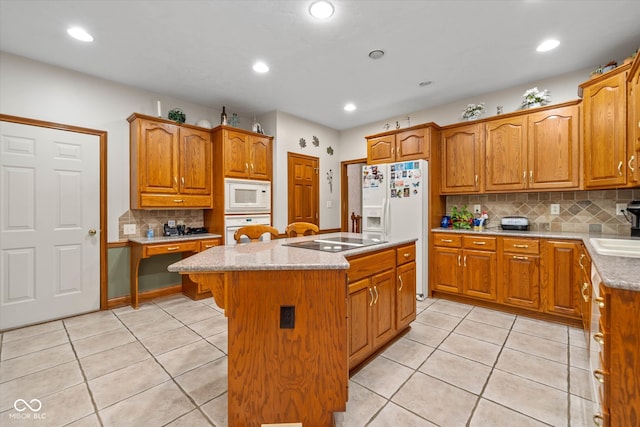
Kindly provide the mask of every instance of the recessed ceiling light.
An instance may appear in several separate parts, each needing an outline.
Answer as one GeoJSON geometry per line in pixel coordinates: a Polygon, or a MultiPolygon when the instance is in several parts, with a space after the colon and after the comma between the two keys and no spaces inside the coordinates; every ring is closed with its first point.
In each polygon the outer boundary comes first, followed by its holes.
{"type": "Polygon", "coordinates": [[[539,52],[545,52],[556,48],[560,43],[558,40],[553,39],[549,39],[542,42],[536,49],[539,52]]]}
{"type": "Polygon", "coordinates": [[[319,0],[312,3],[309,8],[309,13],[314,17],[318,19],[326,19],[332,16],[334,12],[334,8],[332,4],[328,1],[323,0],[319,0]]]}
{"type": "Polygon", "coordinates": [[[355,110],[356,108],[356,107],[353,103],[349,103],[345,105],[344,108],[345,111],[349,111],[350,112],[355,110]]]}
{"type": "Polygon", "coordinates": [[[83,29],[78,27],[72,27],[67,30],[67,33],[72,37],[78,40],[85,42],[91,42],[94,40],[93,36],[92,36],[83,29]]]}
{"type": "Polygon", "coordinates": [[[433,81],[423,81],[417,84],[419,85],[417,86],[422,87],[428,86],[434,83],[433,82],[433,81]]]}
{"type": "Polygon", "coordinates": [[[269,71],[269,67],[263,62],[259,61],[253,65],[253,70],[258,73],[265,73],[269,71]]]}
{"type": "Polygon", "coordinates": [[[377,49],[376,50],[372,50],[368,55],[370,58],[376,60],[382,58],[385,54],[385,52],[383,50],[377,49]]]}

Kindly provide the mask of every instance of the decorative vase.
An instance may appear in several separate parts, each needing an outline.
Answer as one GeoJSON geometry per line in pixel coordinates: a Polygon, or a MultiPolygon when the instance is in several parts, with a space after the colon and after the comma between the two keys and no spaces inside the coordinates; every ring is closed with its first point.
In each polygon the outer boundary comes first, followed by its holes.
{"type": "Polygon", "coordinates": [[[467,116],[467,121],[470,121],[475,120],[479,118],[479,115],[473,115],[468,117],[467,116]]]}
{"type": "Polygon", "coordinates": [[[539,102],[535,102],[537,103],[533,103],[527,104],[527,106],[526,108],[528,109],[541,107],[541,103],[539,102]]]}

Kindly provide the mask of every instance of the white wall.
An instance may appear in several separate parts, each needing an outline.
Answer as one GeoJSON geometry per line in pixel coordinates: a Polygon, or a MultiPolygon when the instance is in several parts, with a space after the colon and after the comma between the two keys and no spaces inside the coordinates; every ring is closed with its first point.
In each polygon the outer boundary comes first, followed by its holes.
{"type": "MultiPolygon", "coordinates": [[[[543,80],[528,83],[497,92],[489,93],[460,100],[433,108],[419,111],[350,129],[340,132],[341,160],[344,161],[366,157],[366,143],[365,136],[385,132],[384,124],[389,123],[394,130],[396,121],[404,128],[408,127],[406,117],[410,116],[410,122],[412,126],[424,123],[433,122],[441,126],[452,124],[462,121],[461,114],[467,104],[485,102],[486,112],[481,118],[496,116],[496,106],[503,105],[503,113],[513,112],[519,110],[523,93],[528,89],[536,86],[540,89],[549,89],[552,104],[560,103],[578,99],[578,86],[589,79],[590,69],[566,74],[543,80]]],[[[425,89],[425,96],[428,96],[428,89],[425,89]]]]}
{"type": "MultiPolygon", "coordinates": [[[[282,183],[278,185],[274,185],[273,194],[274,205],[273,210],[273,226],[283,231],[288,222],[287,199],[287,153],[291,152],[319,158],[319,186],[320,194],[319,209],[320,221],[319,225],[321,229],[340,228],[340,158],[339,131],[294,116],[290,114],[278,111],[275,115],[275,119],[271,116],[267,117],[268,124],[261,123],[267,130],[271,131],[270,126],[275,126],[275,132],[266,132],[274,135],[274,149],[273,178],[275,183],[282,183]],[[330,169],[333,173],[333,190],[330,191],[327,175],[330,169]],[[313,135],[319,139],[319,146],[315,147],[312,142],[313,135]],[[306,140],[306,147],[302,148],[299,143],[301,137],[306,140]],[[333,155],[328,154],[327,149],[330,145],[334,151],[333,155]],[[332,202],[332,208],[327,207],[328,202],[332,202]]],[[[266,120],[262,116],[260,120],[266,120]]]]}
{"type": "MultiPolygon", "coordinates": [[[[218,124],[221,111],[201,106],[159,94],[146,91],[31,60],[0,51],[0,112],[5,114],[107,131],[108,172],[108,242],[118,241],[118,218],[129,209],[129,125],[126,118],[134,112],[156,116],[157,112],[156,101],[161,100],[162,113],[165,118],[169,109],[179,107],[186,113],[186,123],[194,124],[201,119],[207,119],[214,125],[218,124]]],[[[240,117],[240,127],[251,126],[252,119],[240,117]]],[[[234,111],[227,111],[229,117],[234,111]]]]}

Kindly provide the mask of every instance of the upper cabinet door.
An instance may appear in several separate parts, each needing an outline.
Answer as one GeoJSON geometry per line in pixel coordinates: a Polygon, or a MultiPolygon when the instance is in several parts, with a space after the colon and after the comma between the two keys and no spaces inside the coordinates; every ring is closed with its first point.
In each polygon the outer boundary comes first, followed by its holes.
{"type": "Polygon", "coordinates": [[[249,174],[250,178],[268,180],[271,176],[272,153],[271,146],[271,138],[267,137],[262,137],[252,136],[249,146],[250,153],[249,154],[249,174]]]}
{"type": "Polygon", "coordinates": [[[138,171],[139,185],[137,191],[147,193],[156,193],[173,194],[179,192],[178,177],[178,142],[179,128],[172,125],[144,120],[140,120],[138,129],[139,133],[137,137],[139,141],[136,166],[138,171]]]}
{"type": "Polygon", "coordinates": [[[425,136],[425,130],[424,128],[402,132],[395,135],[395,161],[399,162],[404,161],[422,159],[427,159],[429,152],[429,142],[425,136]]]}
{"type": "Polygon", "coordinates": [[[441,193],[469,193],[480,192],[482,188],[481,176],[482,172],[482,138],[483,132],[481,124],[474,124],[443,130],[442,135],[442,156],[441,193]]]}
{"type": "Polygon", "coordinates": [[[627,116],[626,107],[626,72],[619,71],[608,77],[584,87],[583,98],[584,120],[584,184],[586,188],[607,188],[625,186],[627,162],[626,153],[627,116]]]}
{"type": "Polygon", "coordinates": [[[211,174],[212,150],[210,132],[192,129],[180,128],[180,192],[186,194],[211,194],[212,179],[211,174]]]}
{"type": "Polygon", "coordinates": [[[528,116],[528,185],[529,189],[578,189],[580,185],[579,162],[579,144],[580,140],[579,119],[579,106],[575,105],[534,113],[528,116]]]}
{"type": "Polygon", "coordinates": [[[395,159],[394,153],[395,147],[395,134],[372,138],[367,141],[367,150],[368,164],[392,163],[395,159]]]}
{"type": "Polygon", "coordinates": [[[496,120],[486,123],[485,128],[486,160],[486,178],[485,187],[487,191],[502,191],[526,189],[529,177],[529,173],[527,169],[526,124],[524,115],[507,119],[496,120]]]}
{"type": "Polygon", "coordinates": [[[224,141],[224,175],[228,177],[247,178],[249,173],[249,160],[247,156],[250,136],[248,134],[231,130],[225,130],[223,139],[224,141]]]}
{"type": "Polygon", "coordinates": [[[627,155],[628,179],[629,186],[636,186],[640,184],[640,55],[637,54],[630,71],[627,83],[628,91],[628,98],[627,102],[628,108],[628,151],[627,155]]]}

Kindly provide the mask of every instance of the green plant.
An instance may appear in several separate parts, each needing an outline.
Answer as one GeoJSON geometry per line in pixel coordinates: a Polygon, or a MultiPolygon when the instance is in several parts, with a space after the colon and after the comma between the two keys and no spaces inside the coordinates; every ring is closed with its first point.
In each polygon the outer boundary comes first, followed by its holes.
{"type": "Polygon", "coordinates": [[[168,119],[171,120],[175,121],[179,123],[184,123],[186,119],[186,115],[185,114],[182,110],[178,108],[174,108],[168,112],[168,119]]]}
{"type": "Polygon", "coordinates": [[[468,210],[465,204],[460,210],[456,206],[452,207],[452,212],[451,216],[454,229],[471,229],[471,222],[473,219],[473,214],[468,210]]]}

